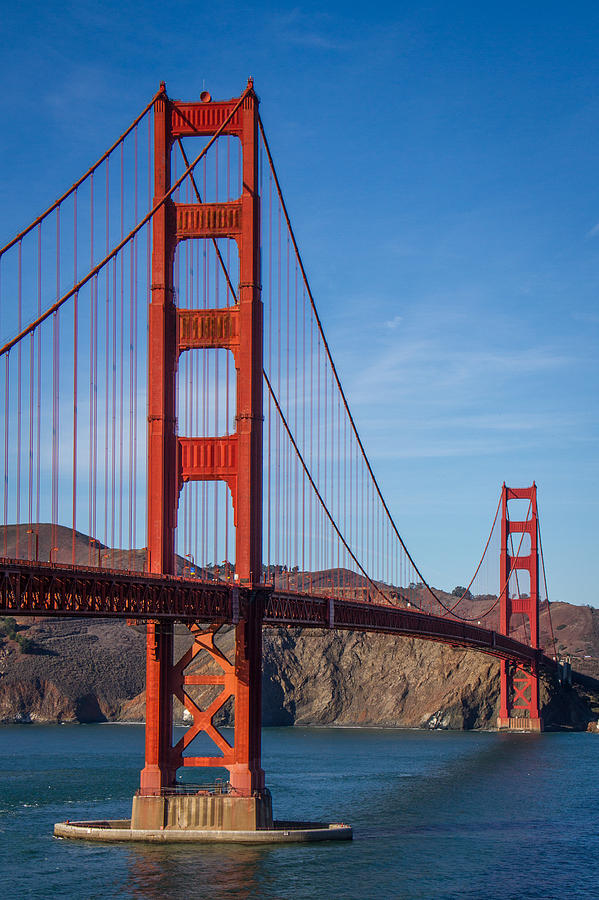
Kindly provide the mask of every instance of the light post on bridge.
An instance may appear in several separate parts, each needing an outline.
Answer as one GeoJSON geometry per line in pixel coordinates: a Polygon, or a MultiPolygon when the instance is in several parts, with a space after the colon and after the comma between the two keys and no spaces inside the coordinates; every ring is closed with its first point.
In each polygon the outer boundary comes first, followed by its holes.
{"type": "Polygon", "coordinates": [[[190,560],[190,563],[183,565],[183,575],[187,569],[188,574],[191,575],[192,573],[191,566],[193,566],[194,570],[193,574],[195,574],[195,560],[194,556],[191,552],[184,555],[185,558],[190,560]]]}
{"type": "Polygon", "coordinates": [[[25,532],[29,535],[35,535],[35,562],[39,561],[39,532],[33,529],[29,529],[25,532]]]}

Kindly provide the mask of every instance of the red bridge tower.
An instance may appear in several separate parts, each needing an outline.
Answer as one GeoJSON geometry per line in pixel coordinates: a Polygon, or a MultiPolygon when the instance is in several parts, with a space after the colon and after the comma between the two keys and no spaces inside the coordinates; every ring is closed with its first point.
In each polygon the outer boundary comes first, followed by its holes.
{"type": "MultiPolygon", "coordinates": [[[[507,487],[504,482],[502,489],[502,509],[500,565],[500,586],[502,590],[500,601],[500,633],[510,635],[512,615],[521,614],[527,617],[530,637],[530,646],[539,649],[539,576],[537,499],[535,482],[530,488],[516,489],[507,487]],[[509,519],[508,504],[510,500],[529,500],[528,514],[524,520],[509,519]],[[521,592],[518,580],[518,572],[528,573],[529,580],[528,593],[521,592]],[[528,534],[530,545],[529,551],[522,556],[518,551],[528,534]]],[[[539,731],[543,731],[543,722],[539,712],[539,686],[538,663],[532,663],[528,668],[502,659],[500,664],[501,692],[498,728],[539,731]]]]}
{"type": "Polygon", "coordinates": [[[152,281],[149,313],[148,476],[148,566],[152,573],[175,574],[175,532],[180,489],[190,480],[225,480],[232,494],[236,532],[236,577],[240,584],[253,589],[251,602],[236,627],[234,661],[227,659],[213,642],[218,626],[193,625],[194,644],[181,660],[174,660],[173,625],[156,621],[147,625],[145,766],[141,774],[141,787],[133,805],[133,828],[161,828],[182,815],[184,807],[196,820],[195,827],[211,827],[253,829],[271,823],[270,796],[265,789],[261,758],[262,594],[260,589],[262,554],[262,429],[263,307],[260,295],[260,204],[258,192],[258,102],[251,80],[241,98],[216,103],[206,94],[198,104],[168,100],[165,91],[155,104],[155,170],[154,205],[170,191],[171,148],[177,137],[234,135],[242,142],[242,197],[228,202],[182,204],[168,199],[153,217],[152,281]],[[178,437],[176,423],[176,376],[179,354],[197,349],[225,348],[233,353],[237,377],[236,431],[223,437],[178,437]],[[182,240],[226,237],[238,242],[240,279],[237,304],[224,309],[180,310],[175,306],[173,265],[176,245],[182,240]],[[189,798],[176,797],[176,772],[180,766],[205,767],[225,766],[230,772],[230,793],[214,801],[209,811],[189,811],[189,798]],[[228,699],[234,698],[235,724],[233,746],[215,726],[212,720],[228,699]],[[173,747],[173,699],[176,695],[194,720],[186,735],[173,747]],[[203,711],[185,691],[188,685],[223,685],[220,695],[203,711]],[[184,756],[184,751],[200,732],[206,732],[223,756],[184,756]],[[186,674],[186,668],[200,650],[210,654],[222,675],[186,674]]]}

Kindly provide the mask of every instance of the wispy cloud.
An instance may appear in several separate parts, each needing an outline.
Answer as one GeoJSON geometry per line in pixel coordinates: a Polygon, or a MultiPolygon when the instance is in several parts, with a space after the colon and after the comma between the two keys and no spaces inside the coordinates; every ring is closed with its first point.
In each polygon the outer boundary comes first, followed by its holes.
{"type": "Polygon", "coordinates": [[[532,410],[521,410],[514,414],[510,412],[464,416],[444,415],[418,418],[411,409],[411,416],[394,421],[371,407],[365,414],[359,403],[354,409],[369,451],[376,460],[467,457],[476,459],[505,453],[508,446],[510,453],[521,454],[528,451],[546,447],[549,442],[554,446],[578,446],[596,444],[599,438],[587,435],[582,442],[580,436],[585,426],[585,417],[582,413],[561,417],[558,422],[555,416],[532,410]]]}
{"type": "Polygon", "coordinates": [[[572,446],[588,429],[584,414],[577,408],[565,407],[560,392],[548,388],[574,373],[582,362],[553,344],[542,346],[528,345],[504,349],[484,339],[465,341],[461,322],[443,321],[440,330],[417,340],[409,316],[382,321],[368,351],[366,334],[361,334],[361,354],[364,364],[357,371],[355,366],[346,368],[346,384],[349,402],[376,458],[384,460],[430,457],[440,458],[490,456],[509,446],[511,453],[524,453],[549,445],[572,446]]]}
{"type": "Polygon", "coordinates": [[[528,348],[506,352],[475,350],[469,347],[449,347],[435,339],[416,341],[407,337],[376,354],[369,366],[361,370],[356,392],[358,400],[393,395],[426,397],[426,404],[455,403],[461,395],[474,397],[490,389],[496,389],[516,379],[545,373],[568,366],[573,360],[551,348],[528,348]]]}
{"type": "Polygon", "coordinates": [[[402,323],[403,317],[397,314],[394,318],[385,322],[385,326],[390,329],[394,330],[402,323]]]}
{"type": "Polygon", "coordinates": [[[599,236],[599,223],[596,223],[587,233],[587,237],[593,238],[599,236]]]}
{"type": "Polygon", "coordinates": [[[278,39],[286,43],[315,49],[332,50],[348,50],[351,44],[339,37],[339,27],[331,15],[325,13],[307,14],[297,7],[288,12],[277,16],[274,21],[278,39]]]}

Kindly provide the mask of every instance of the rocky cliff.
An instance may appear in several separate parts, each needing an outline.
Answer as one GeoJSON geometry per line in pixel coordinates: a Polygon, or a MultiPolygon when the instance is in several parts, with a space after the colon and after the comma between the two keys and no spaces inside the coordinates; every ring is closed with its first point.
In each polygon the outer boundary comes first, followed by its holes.
{"type": "MultiPolygon", "coordinates": [[[[487,656],[418,640],[373,634],[277,628],[264,631],[264,724],[271,725],[303,724],[419,727],[461,729],[493,727],[498,710],[499,683],[497,662],[487,656]]],[[[21,618],[19,627],[34,643],[34,653],[23,653],[15,641],[5,639],[0,649],[0,722],[116,721],[142,721],[144,712],[144,661],[145,643],[143,629],[114,620],[48,619],[34,621],[21,618]]],[[[543,684],[544,713],[547,725],[583,729],[597,716],[592,695],[579,689],[563,691],[553,684],[543,684]]],[[[224,628],[219,637],[220,647],[229,657],[233,648],[233,630],[224,628]]],[[[177,650],[182,653],[189,639],[187,630],[180,626],[177,631],[177,650]]],[[[197,669],[207,669],[210,663],[199,654],[195,661],[197,669]]]]}

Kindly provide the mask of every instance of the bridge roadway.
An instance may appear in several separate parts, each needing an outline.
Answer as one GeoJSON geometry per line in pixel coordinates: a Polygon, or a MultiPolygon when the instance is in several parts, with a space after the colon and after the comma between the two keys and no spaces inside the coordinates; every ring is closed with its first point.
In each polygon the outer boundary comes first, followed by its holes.
{"type": "Polygon", "coordinates": [[[156,620],[215,622],[234,624],[246,617],[249,603],[263,602],[263,623],[268,626],[281,625],[312,628],[330,628],[396,634],[450,644],[455,647],[473,649],[497,657],[525,664],[537,663],[544,668],[555,669],[556,663],[540,651],[502,634],[470,623],[428,614],[409,608],[279,590],[269,585],[252,588],[234,584],[202,581],[191,578],[127,572],[115,570],[0,558],[0,614],[24,616],[56,616],[111,617],[143,621],[156,620]]]}

